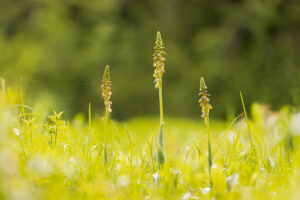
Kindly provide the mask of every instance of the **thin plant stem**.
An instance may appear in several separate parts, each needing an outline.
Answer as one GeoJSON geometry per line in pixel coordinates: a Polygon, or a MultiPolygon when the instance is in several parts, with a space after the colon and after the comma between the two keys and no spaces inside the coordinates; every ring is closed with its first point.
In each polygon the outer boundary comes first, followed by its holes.
{"type": "Polygon", "coordinates": [[[207,128],[208,140],[208,175],[210,187],[212,187],[211,173],[212,161],[212,157],[211,142],[210,127],[209,119],[207,116],[206,123],[207,128]]]}
{"type": "Polygon", "coordinates": [[[125,123],[124,122],[124,127],[126,131],[130,144],[130,161],[132,167],[133,165],[133,150],[131,137],[127,127],[125,123]]]}
{"type": "Polygon", "coordinates": [[[160,110],[160,125],[162,126],[164,122],[163,117],[163,104],[162,89],[162,82],[159,88],[159,96],[160,110]]]}
{"type": "Polygon", "coordinates": [[[106,130],[109,119],[109,112],[106,108],[105,114],[104,129],[105,130],[104,133],[104,143],[106,146],[106,130]]]}
{"type": "Polygon", "coordinates": [[[159,95],[160,111],[160,124],[159,139],[159,144],[162,151],[164,153],[163,135],[163,128],[164,124],[163,117],[163,106],[162,91],[162,83],[159,88],[159,95]]]}
{"type": "Polygon", "coordinates": [[[163,164],[165,161],[164,145],[163,134],[164,123],[163,118],[163,108],[162,91],[162,83],[159,88],[159,95],[160,111],[160,121],[159,138],[159,143],[158,156],[158,160],[159,166],[163,164]]]}
{"type": "Polygon", "coordinates": [[[32,126],[33,125],[29,124],[30,138],[31,142],[31,146],[33,149],[33,139],[32,126]]]}
{"type": "Polygon", "coordinates": [[[246,110],[244,101],[241,90],[240,92],[240,95],[242,103],[244,113],[247,125],[249,135],[251,150],[252,155],[256,156],[256,154],[253,141],[252,137],[252,133],[251,133],[249,121],[248,119],[246,110]]]}
{"type": "Polygon", "coordinates": [[[22,84],[22,78],[21,76],[20,83],[20,91],[21,105],[22,105],[21,109],[24,121],[25,120],[26,120],[25,114],[24,103],[23,99],[22,84]]]}
{"type": "Polygon", "coordinates": [[[92,123],[91,110],[91,103],[89,103],[89,129],[91,129],[92,123]]]}
{"type": "Polygon", "coordinates": [[[89,159],[89,154],[90,144],[92,132],[92,124],[91,109],[91,103],[89,103],[89,110],[88,114],[89,118],[89,134],[88,139],[87,154],[87,159],[89,159]]]}
{"type": "MultiPolygon", "coordinates": [[[[57,141],[58,127],[58,122],[56,124],[55,137],[55,149],[57,145],[57,141]]],[[[58,119],[56,120],[58,121],[58,119]]]]}
{"type": "Polygon", "coordinates": [[[104,164],[106,165],[108,161],[107,152],[106,137],[107,127],[109,119],[109,111],[107,108],[105,111],[104,127],[104,164]]]}
{"type": "Polygon", "coordinates": [[[148,143],[150,151],[151,158],[152,164],[152,168],[154,172],[155,170],[155,163],[154,165],[155,161],[154,163],[153,150],[153,134],[152,132],[151,144],[148,140],[148,143]]]}
{"type": "Polygon", "coordinates": [[[50,144],[52,150],[53,148],[53,134],[54,133],[50,132],[50,144]]]}

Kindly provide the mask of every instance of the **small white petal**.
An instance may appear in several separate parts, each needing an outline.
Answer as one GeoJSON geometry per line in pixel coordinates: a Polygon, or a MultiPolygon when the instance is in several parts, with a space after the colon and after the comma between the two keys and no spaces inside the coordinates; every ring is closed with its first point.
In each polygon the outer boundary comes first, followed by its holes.
{"type": "Polygon", "coordinates": [[[200,199],[196,196],[192,195],[192,193],[190,192],[184,194],[182,194],[184,195],[180,198],[184,200],[189,199],[200,199]]]}
{"type": "Polygon", "coordinates": [[[210,192],[211,188],[209,187],[205,187],[207,188],[200,188],[201,192],[204,194],[208,194],[210,192]]]}
{"type": "Polygon", "coordinates": [[[13,128],[13,131],[16,136],[20,136],[21,131],[19,129],[15,128],[13,128]]]}
{"type": "Polygon", "coordinates": [[[231,175],[232,176],[227,177],[226,181],[229,189],[230,190],[238,183],[239,175],[240,174],[235,173],[231,175]]]}

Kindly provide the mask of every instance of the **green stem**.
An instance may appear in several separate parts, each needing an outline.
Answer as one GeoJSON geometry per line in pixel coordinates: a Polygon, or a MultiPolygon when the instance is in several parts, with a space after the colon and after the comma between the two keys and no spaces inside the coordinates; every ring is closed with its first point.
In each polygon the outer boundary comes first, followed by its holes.
{"type": "Polygon", "coordinates": [[[52,150],[53,148],[53,134],[51,130],[50,135],[50,146],[52,150]]]}
{"type": "Polygon", "coordinates": [[[23,99],[22,84],[22,78],[21,76],[20,85],[20,91],[21,105],[22,105],[21,110],[23,117],[24,120],[26,120],[26,119],[25,115],[26,117],[25,112],[24,103],[23,99]]]}
{"type": "Polygon", "coordinates": [[[108,109],[105,110],[105,114],[104,129],[104,143],[106,146],[106,128],[109,118],[109,113],[108,109]]]}
{"type": "Polygon", "coordinates": [[[256,149],[255,149],[252,137],[252,133],[251,133],[249,121],[248,119],[246,110],[244,101],[241,90],[240,92],[240,95],[242,103],[244,114],[246,121],[249,135],[250,143],[251,150],[251,154],[255,157],[256,157],[256,149]]]}
{"type": "Polygon", "coordinates": [[[88,160],[89,158],[89,151],[90,147],[91,135],[92,127],[91,122],[92,124],[91,120],[92,122],[91,115],[91,103],[89,103],[89,133],[88,140],[87,155],[88,160]]]}
{"type": "Polygon", "coordinates": [[[55,137],[55,149],[57,145],[57,141],[58,127],[58,119],[56,119],[56,124],[55,137]]]}
{"type": "Polygon", "coordinates": [[[33,136],[32,129],[32,125],[29,126],[30,132],[31,147],[33,148],[33,136]]]}
{"type": "Polygon", "coordinates": [[[160,125],[162,125],[164,123],[163,118],[163,106],[162,91],[162,82],[161,85],[159,88],[159,95],[160,109],[160,125]]]}
{"type": "Polygon", "coordinates": [[[108,160],[107,153],[106,138],[106,128],[108,127],[106,127],[108,123],[109,117],[109,111],[106,107],[105,114],[104,129],[104,164],[107,164],[108,160]]]}
{"type": "Polygon", "coordinates": [[[207,118],[205,120],[207,128],[208,140],[208,175],[210,186],[211,187],[212,187],[211,172],[211,168],[213,163],[212,160],[212,156],[211,143],[210,128],[209,118],[207,115],[207,118]]]}
{"type": "Polygon", "coordinates": [[[162,85],[160,85],[159,90],[159,96],[160,112],[160,123],[159,136],[158,140],[159,138],[159,148],[157,152],[158,152],[158,161],[159,165],[163,164],[165,161],[164,147],[163,136],[163,128],[164,124],[163,117],[163,108],[162,91],[162,85]]]}

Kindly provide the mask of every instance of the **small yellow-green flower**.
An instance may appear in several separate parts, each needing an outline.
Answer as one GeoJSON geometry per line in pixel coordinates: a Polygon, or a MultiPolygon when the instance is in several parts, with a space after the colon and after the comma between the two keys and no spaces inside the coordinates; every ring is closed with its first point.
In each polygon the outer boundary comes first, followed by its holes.
{"type": "Polygon", "coordinates": [[[102,88],[102,96],[104,100],[104,102],[107,112],[112,112],[112,111],[111,107],[112,103],[110,100],[112,94],[111,90],[111,86],[110,73],[109,65],[106,65],[103,76],[102,81],[101,90],[102,88]]]}
{"type": "Polygon", "coordinates": [[[154,83],[155,81],[155,87],[158,88],[161,86],[162,82],[163,73],[165,72],[165,63],[166,59],[165,56],[166,54],[164,50],[164,47],[160,32],[158,31],[157,33],[155,45],[154,49],[153,60],[154,72],[153,77],[155,78],[154,83]]]}
{"type": "Polygon", "coordinates": [[[206,85],[203,77],[201,77],[200,80],[200,94],[199,92],[200,97],[199,102],[202,109],[202,116],[204,119],[206,124],[208,119],[209,115],[209,112],[212,108],[211,104],[210,106],[210,101],[209,96],[211,96],[207,91],[207,87],[206,85]]]}

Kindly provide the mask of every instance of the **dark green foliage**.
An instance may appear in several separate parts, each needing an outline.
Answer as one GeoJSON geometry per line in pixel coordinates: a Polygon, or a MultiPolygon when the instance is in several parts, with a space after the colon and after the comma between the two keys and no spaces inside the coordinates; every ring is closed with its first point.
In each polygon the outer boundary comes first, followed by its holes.
{"type": "Polygon", "coordinates": [[[240,89],[247,91],[244,95],[248,102],[258,101],[271,103],[275,107],[290,103],[298,102],[300,56],[299,29],[300,0],[290,0],[265,1],[257,0],[226,0],[214,2],[210,0],[166,1],[157,0],[145,1],[114,1],[110,0],[72,1],[38,1],[34,0],[20,1],[1,0],[0,5],[0,76],[6,79],[8,84],[18,83],[21,75],[23,82],[33,95],[33,100],[44,94],[53,95],[60,109],[66,109],[66,117],[72,112],[85,111],[87,103],[91,101],[97,111],[103,107],[98,95],[98,77],[106,63],[110,63],[114,68],[114,115],[118,119],[141,114],[155,114],[157,106],[153,103],[157,99],[152,83],[151,59],[154,33],[158,30],[162,31],[168,54],[168,73],[164,76],[165,102],[171,102],[164,106],[167,114],[198,117],[198,110],[194,109],[196,100],[197,81],[200,73],[205,76],[212,93],[217,94],[214,100],[214,116],[225,116],[226,112],[241,112],[240,101],[237,95],[240,89]],[[133,81],[127,81],[130,77],[133,81]]]}

